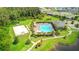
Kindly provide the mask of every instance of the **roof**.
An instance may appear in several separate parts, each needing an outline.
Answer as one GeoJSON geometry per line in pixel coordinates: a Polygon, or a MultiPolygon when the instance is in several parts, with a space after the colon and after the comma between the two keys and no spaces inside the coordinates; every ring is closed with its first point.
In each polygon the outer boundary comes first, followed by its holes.
{"type": "Polygon", "coordinates": [[[28,33],[28,29],[23,25],[19,25],[21,26],[17,26],[13,27],[13,29],[16,37],[17,36],[22,35],[26,33],[28,33]]]}
{"type": "Polygon", "coordinates": [[[53,23],[55,26],[59,28],[60,27],[64,27],[65,26],[65,22],[63,21],[53,21],[53,23]]]}

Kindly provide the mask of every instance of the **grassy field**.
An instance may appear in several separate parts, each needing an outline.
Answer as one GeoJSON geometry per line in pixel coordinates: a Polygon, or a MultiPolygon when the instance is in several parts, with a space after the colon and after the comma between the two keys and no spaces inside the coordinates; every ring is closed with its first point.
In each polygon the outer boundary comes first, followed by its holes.
{"type": "MultiPolygon", "coordinates": [[[[15,51],[22,50],[26,50],[33,45],[32,44],[31,42],[29,45],[25,45],[26,40],[29,39],[29,35],[31,34],[27,34],[25,35],[19,36],[18,39],[19,40],[18,44],[14,45],[15,44],[11,43],[11,50],[15,51]]],[[[40,21],[40,19],[33,19],[27,18],[25,19],[24,19],[18,22],[20,23],[17,24],[21,25],[25,25],[26,26],[27,25],[30,29],[30,25],[31,26],[33,22],[38,21],[40,21]]],[[[14,40],[15,34],[14,36],[13,28],[11,27],[16,26],[14,23],[14,25],[10,25],[9,28],[9,33],[11,37],[11,41],[13,42],[14,40]]],[[[48,19],[48,21],[55,20],[60,20],[58,18],[51,16],[53,17],[49,16],[44,16],[41,21],[47,21],[48,19]],[[50,19],[51,20],[49,20],[49,19],[50,19]]],[[[40,39],[38,38],[36,39],[34,40],[36,41],[40,39]]]]}
{"type": "MultiPolygon", "coordinates": [[[[72,44],[77,40],[75,40],[77,36],[77,32],[74,32],[70,35],[72,36],[70,36],[65,39],[61,38],[55,39],[52,38],[54,37],[48,37],[44,36],[35,38],[36,37],[30,37],[32,41],[36,42],[37,41],[41,39],[51,38],[47,40],[45,40],[43,41],[41,46],[36,49],[36,48],[31,49],[34,51],[39,51],[37,50],[41,51],[45,51],[53,49],[55,49],[55,45],[59,43],[60,42],[62,42],[66,44],[72,44]]],[[[29,34],[21,35],[23,36],[18,36],[19,41],[18,44],[14,45],[13,44],[12,42],[11,45],[11,50],[14,51],[24,51],[31,47],[32,45],[32,43],[28,44],[30,45],[25,45],[25,43],[29,38],[30,32],[29,34]]],[[[61,19],[56,17],[50,16],[46,16],[48,15],[45,16],[41,19],[33,19],[27,18],[24,20],[19,21],[20,26],[21,25],[25,25],[26,26],[27,25],[30,29],[30,27],[32,24],[32,23],[36,21],[37,22],[41,21],[41,22],[45,21],[43,22],[49,22],[54,20],[58,20],[61,19]]],[[[9,28],[9,33],[11,37],[11,42],[15,41],[14,40],[15,34],[14,36],[13,28],[12,27],[16,25],[11,25],[8,27],[6,28],[9,28]]],[[[61,36],[62,35],[69,33],[66,31],[59,31],[61,36]]]]}
{"type": "MultiPolygon", "coordinates": [[[[19,40],[18,44],[14,45],[13,42],[11,45],[11,50],[14,51],[23,50],[27,50],[32,44],[30,43],[29,45],[25,45],[26,40],[30,39],[29,38],[29,34],[24,34],[26,35],[18,36],[18,40],[19,40]],[[24,49],[24,48],[25,48],[26,49],[24,49]]],[[[14,41],[14,37],[15,37],[13,30],[13,26],[16,26],[14,25],[13,25],[9,27],[9,33],[11,37],[12,42],[14,41]]],[[[21,21],[18,23],[21,25],[25,25],[26,26],[27,25],[29,27],[32,21],[33,20],[27,19],[29,20],[21,21]]]]}
{"type": "Polygon", "coordinates": [[[36,19],[37,22],[50,22],[55,20],[59,20],[60,18],[52,16],[48,16],[46,15],[41,19],[36,19]]]}
{"type": "Polygon", "coordinates": [[[51,50],[55,50],[55,46],[59,43],[60,43],[60,42],[65,44],[66,45],[70,45],[76,42],[77,38],[79,32],[73,32],[72,34],[65,39],[61,38],[55,39],[51,39],[53,38],[43,41],[41,46],[37,48],[33,48],[32,51],[47,51],[53,49],[51,50]]]}
{"type": "Polygon", "coordinates": [[[17,51],[23,49],[25,47],[27,47],[27,50],[30,46],[31,45],[33,44],[25,45],[26,40],[30,38],[28,38],[29,36],[29,34],[21,35],[23,36],[18,36],[18,42],[19,40],[18,44],[14,45],[13,43],[15,35],[14,34],[12,27],[10,27],[10,29],[9,33],[11,37],[12,42],[11,45],[11,50],[13,51],[17,51]]]}

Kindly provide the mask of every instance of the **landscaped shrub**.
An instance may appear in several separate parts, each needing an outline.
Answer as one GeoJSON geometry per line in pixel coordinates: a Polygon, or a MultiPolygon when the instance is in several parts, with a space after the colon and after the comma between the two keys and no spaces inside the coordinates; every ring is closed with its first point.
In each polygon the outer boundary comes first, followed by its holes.
{"type": "Polygon", "coordinates": [[[64,36],[63,39],[66,39],[66,36],[64,36]]]}
{"type": "Polygon", "coordinates": [[[0,27],[0,51],[6,51],[10,50],[11,40],[11,36],[10,36],[8,27],[0,27]]]}
{"type": "Polygon", "coordinates": [[[29,39],[24,43],[27,45],[29,45],[31,42],[29,39]]]}
{"type": "Polygon", "coordinates": [[[55,33],[56,37],[57,36],[60,34],[57,30],[55,33]]]}
{"type": "Polygon", "coordinates": [[[74,21],[72,21],[71,24],[74,24],[74,21]]]}
{"type": "Polygon", "coordinates": [[[15,37],[14,40],[13,44],[17,44],[19,41],[17,37],[15,37]]]}
{"type": "Polygon", "coordinates": [[[38,44],[34,47],[36,48],[40,47],[42,44],[43,40],[41,39],[39,43],[36,43],[38,44]]]}
{"type": "Polygon", "coordinates": [[[63,30],[67,30],[67,26],[64,26],[63,30]]]}
{"type": "Polygon", "coordinates": [[[66,19],[66,17],[65,16],[61,16],[60,19],[62,21],[66,19]]]}
{"type": "Polygon", "coordinates": [[[75,27],[78,28],[79,28],[79,24],[75,24],[75,27]]]}

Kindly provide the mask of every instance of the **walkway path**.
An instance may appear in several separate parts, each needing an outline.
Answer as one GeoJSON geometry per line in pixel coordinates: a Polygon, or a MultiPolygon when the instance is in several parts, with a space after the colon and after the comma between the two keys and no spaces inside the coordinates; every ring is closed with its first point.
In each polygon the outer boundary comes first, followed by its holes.
{"type": "Polygon", "coordinates": [[[33,50],[31,49],[36,46],[36,44],[40,42],[40,40],[39,40],[33,44],[27,51],[33,50]]]}
{"type": "MultiPolygon", "coordinates": [[[[30,41],[34,44],[26,51],[31,51],[33,47],[34,48],[37,44],[38,43],[41,41],[39,40],[36,42],[30,41]]],[[[69,31],[69,32],[66,36],[72,35],[71,34],[72,32],[70,27],[68,27],[69,31]]],[[[51,39],[59,38],[63,38],[65,36],[56,36],[51,39]]],[[[52,38],[45,38],[47,39],[43,39],[43,40],[47,40],[52,38]]]]}

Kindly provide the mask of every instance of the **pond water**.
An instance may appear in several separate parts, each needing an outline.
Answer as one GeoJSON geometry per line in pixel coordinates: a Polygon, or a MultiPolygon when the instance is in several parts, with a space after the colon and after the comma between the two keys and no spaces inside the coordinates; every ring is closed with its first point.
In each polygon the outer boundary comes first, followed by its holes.
{"type": "Polygon", "coordinates": [[[56,51],[79,51],[79,39],[77,39],[77,41],[72,45],[67,46],[63,45],[59,45],[56,47],[56,51]]]}

